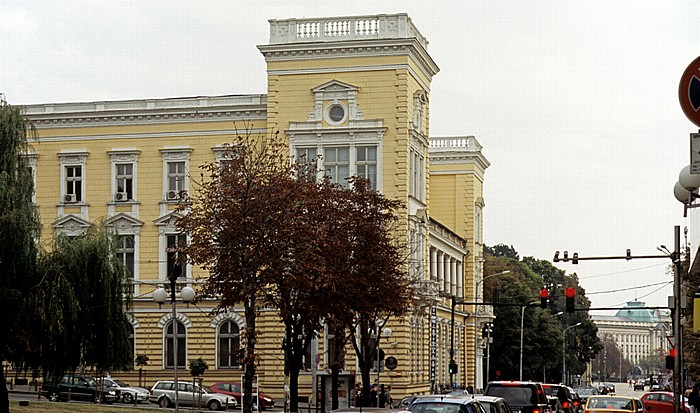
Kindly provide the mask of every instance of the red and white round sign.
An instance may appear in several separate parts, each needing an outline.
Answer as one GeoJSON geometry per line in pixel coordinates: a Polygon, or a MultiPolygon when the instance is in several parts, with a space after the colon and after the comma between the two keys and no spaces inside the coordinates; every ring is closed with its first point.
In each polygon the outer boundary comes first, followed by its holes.
{"type": "Polygon", "coordinates": [[[700,127],[700,57],[697,57],[686,69],[681,78],[679,88],[679,99],[682,110],[691,122],[700,127]]]}

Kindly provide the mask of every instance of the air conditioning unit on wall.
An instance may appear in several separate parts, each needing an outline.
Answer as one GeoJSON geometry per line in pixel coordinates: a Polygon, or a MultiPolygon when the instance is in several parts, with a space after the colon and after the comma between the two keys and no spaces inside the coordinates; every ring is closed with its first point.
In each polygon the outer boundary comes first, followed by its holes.
{"type": "Polygon", "coordinates": [[[77,202],[77,198],[75,194],[66,194],[64,197],[64,203],[73,203],[77,202]]]}
{"type": "Polygon", "coordinates": [[[128,200],[128,194],[125,192],[117,192],[115,195],[115,201],[123,202],[128,200]]]}
{"type": "Polygon", "coordinates": [[[172,190],[167,192],[167,199],[170,200],[175,200],[179,199],[179,196],[177,191],[172,190]]]}

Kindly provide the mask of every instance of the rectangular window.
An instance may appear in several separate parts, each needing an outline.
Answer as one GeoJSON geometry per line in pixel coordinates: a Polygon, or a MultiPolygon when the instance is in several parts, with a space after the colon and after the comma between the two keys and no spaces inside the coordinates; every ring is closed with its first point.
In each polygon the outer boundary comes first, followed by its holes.
{"type": "Polygon", "coordinates": [[[65,167],[66,191],[67,200],[71,197],[73,202],[78,202],[82,201],[82,165],[70,165],[65,167]]]}
{"type": "Polygon", "coordinates": [[[326,172],[330,177],[332,182],[343,186],[347,187],[349,183],[347,179],[350,175],[350,168],[349,147],[335,147],[331,148],[325,148],[324,155],[324,165],[326,172]]]}
{"type": "Polygon", "coordinates": [[[175,235],[167,235],[167,277],[175,276],[177,278],[186,278],[187,273],[186,270],[187,267],[186,258],[177,251],[177,247],[186,245],[187,238],[185,234],[177,234],[175,235]]]}
{"type": "MultiPolygon", "coordinates": [[[[117,260],[122,264],[128,278],[133,281],[134,273],[135,242],[135,235],[120,235],[118,238],[118,243],[116,251],[117,260]]],[[[132,283],[130,292],[133,293],[133,285],[132,283]]]]}
{"type": "Polygon", "coordinates": [[[168,191],[175,191],[176,194],[178,194],[185,189],[185,161],[179,162],[168,162],[168,191]]]}
{"type": "Polygon", "coordinates": [[[134,200],[133,193],[133,163],[127,163],[125,164],[116,164],[116,185],[118,194],[126,194],[126,199],[130,200],[134,200]]]}
{"type": "Polygon", "coordinates": [[[377,185],[377,146],[358,146],[356,149],[356,175],[368,179],[371,183],[373,189],[376,189],[377,185]]]}

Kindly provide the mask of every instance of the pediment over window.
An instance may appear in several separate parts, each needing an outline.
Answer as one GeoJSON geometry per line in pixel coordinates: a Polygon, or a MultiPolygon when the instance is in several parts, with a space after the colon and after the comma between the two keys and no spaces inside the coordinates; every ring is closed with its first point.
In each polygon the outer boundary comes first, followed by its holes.
{"type": "Polygon", "coordinates": [[[352,85],[336,80],[331,80],[316,87],[311,90],[314,95],[315,101],[314,107],[310,112],[307,121],[320,124],[324,120],[329,126],[340,126],[347,125],[348,122],[358,121],[363,119],[363,114],[360,110],[357,104],[356,99],[359,89],[357,86],[352,85]]]}
{"type": "Polygon", "coordinates": [[[137,233],[143,225],[143,221],[137,219],[128,214],[124,213],[118,213],[105,221],[104,224],[105,226],[114,227],[118,233],[137,233]]]}
{"type": "Polygon", "coordinates": [[[183,215],[179,213],[175,212],[171,212],[153,221],[155,225],[159,228],[159,233],[172,232],[177,232],[179,231],[176,225],[177,221],[183,217],[183,215]]]}
{"type": "Polygon", "coordinates": [[[62,217],[55,221],[52,225],[55,229],[57,233],[60,233],[70,237],[82,235],[86,229],[93,225],[89,222],[76,215],[69,214],[62,217]]]}

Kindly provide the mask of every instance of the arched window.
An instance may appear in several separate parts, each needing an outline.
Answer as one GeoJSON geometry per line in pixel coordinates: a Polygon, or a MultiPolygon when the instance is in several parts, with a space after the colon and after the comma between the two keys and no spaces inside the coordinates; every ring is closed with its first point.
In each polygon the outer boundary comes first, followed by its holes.
{"type": "Polygon", "coordinates": [[[240,331],[239,326],[232,320],[226,320],[219,325],[218,332],[218,362],[219,368],[238,368],[241,362],[240,331]]]}
{"type": "MultiPolygon", "coordinates": [[[[177,356],[178,368],[185,368],[186,352],[186,330],[184,325],[182,322],[175,320],[177,324],[177,356]]],[[[165,368],[173,368],[173,322],[171,321],[167,326],[165,340],[166,353],[165,368]]]]}

